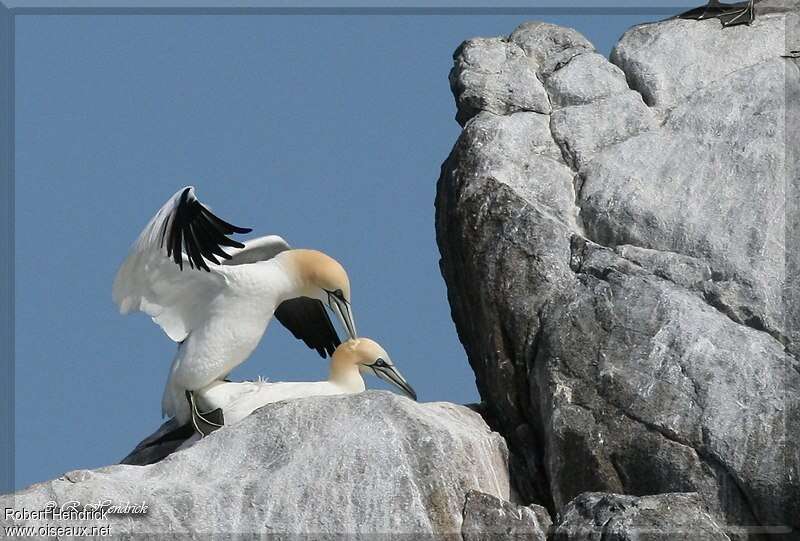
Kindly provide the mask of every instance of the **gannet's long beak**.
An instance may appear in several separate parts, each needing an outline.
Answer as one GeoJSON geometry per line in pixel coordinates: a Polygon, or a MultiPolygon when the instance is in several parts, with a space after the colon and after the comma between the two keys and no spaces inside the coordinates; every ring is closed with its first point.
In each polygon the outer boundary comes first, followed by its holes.
{"type": "Polygon", "coordinates": [[[384,364],[380,366],[376,365],[371,365],[371,367],[376,376],[385,381],[394,385],[403,391],[404,394],[416,401],[417,397],[416,393],[406,380],[397,369],[394,365],[388,364],[384,364]]]}
{"type": "Polygon", "coordinates": [[[335,312],[348,334],[349,339],[353,339],[357,338],[357,334],[350,303],[334,295],[330,295],[329,298],[330,307],[335,312]]]}

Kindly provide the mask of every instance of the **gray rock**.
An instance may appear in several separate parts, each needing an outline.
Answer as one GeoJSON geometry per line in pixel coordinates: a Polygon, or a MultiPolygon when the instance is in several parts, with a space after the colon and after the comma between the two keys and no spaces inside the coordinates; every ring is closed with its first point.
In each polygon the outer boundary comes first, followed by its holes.
{"type": "MultiPolygon", "coordinates": [[[[573,172],[559,157],[560,153],[550,134],[548,116],[534,113],[519,113],[507,116],[478,115],[468,123],[442,169],[436,198],[437,238],[442,254],[441,269],[448,285],[448,296],[459,336],[467,351],[482,396],[487,399],[488,417],[497,419],[507,437],[517,442],[516,449],[536,449],[534,430],[524,414],[528,400],[526,359],[532,350],[532,343],[517,339],[524,336],[533,340],[537,314],[559,277],[569,274],[569,239],[572,231],[577,228],[573,172]]],[[[527,451],[517,454],[512,466],[521,468],[528,475],[517,475],[518,480],[529,478],[530,487],[520,489],[529,496],[534,493],[538,502],[547,502],[548,494],[540,457],[527,451]]]]}
{"type": "Polygon", "coordinates": [[[457,147],[470,150],[462,163],[462,168],[469,176],[477,181],[498,182],[510,187],[529,203],[539,206],[555,219],[575,227],[577,214],[574,202],[573,172],[561,159],[560,150],[551,137],[547,116],[535,113],[518,113],[508,116],[499,116],[483,113],[468,122],[457,147]]]}
{"type": "Polygon", "coordinates": [[[704,508],[702,500],[694,493],[676,493],[637,497],[614,494],[586,492],[571,501],[559,515],[551,537],[551,541],[658,541],[691,539],[695,541],[726,541],[730,539],[704,508]]]}
{"type": "Polygon", "coordinates": [[[577,53],[594,51],[594,46],[581,34],[573,29],[538,21],[531,21],[522,24],[511,33],[509,40],[520,46],[531,59],[540,67],[544,67],[553,56],[561,56],[563,52],[577,53]]]}
{"type": "Polygon", "coordinates": [[[800,499],[800,489],[784,469],[786,452],[798,443],[797,435],[785,429],[800,422],[800,375],[795,364],[787,361],[782,345],[768,334],[733,322],[693,294],[602,248],[577,239],[573,244],[573,268],[582,283],[570,301],[551,305],[540,315],[544,323],[536,363],[535,385],[546,430],[550,435],[545,455],[556,507],[564,504],[589,486],[636,494],[679,491],[700,492],[715,515],[739,525],[782,524],[793,518],[789,511],[800,499]],[[589,464],[589,468],[575,468],[575,464],[589,464]]]}
{"type": "MultiPolygon", "coordinates": [[[[509,37],[485,38],[476,38],[463,42],[453,55],[454,65],[448,78],[458,107],[456,119],[462,126],[482,110],[501,116],[523,111],[547,114],[551,112],[551,98],[541,82],[566,65],[576,56],[594,51],[592,44],[577,31],[542,22],[530,22],[519,26],[509,37]]],[[[614,67],[606,62],[607,66],[600,66],[595,92],[599,95],[614,84],[611,80],[614,67]]],[[[579,99],[583,92],[571,98],[569,92],[579,86],[555,81],[555,85],[564,90],[564,100],[579,99]]]]}
{"type": "Polygon", "coordinates": [[[454,54],[454,66],[450,74],[450,84],[458,104],[457,121],[462,125],[481,110],[501,115],[519,111],[532,111],[549,113],[550,107],[547,95],[536,74],[536,64],[529,59],[521,47],[512,42],[499,38],[478,38],[464,42],[454,54]]]}
{"type": "MultiPolygon", "coordinates": [[[[269,404],[235,426],[222,428],[190,448],[176,452],[152,466],[119,465],[75,473],[0,498],[3,507],[32,510],[43,508],[48,501],[147,503],[150,509],[145,517],[120,516],[82,524],[110,525],[114,535],[160,538],[167,534],[283,534],[314,534],[314,538],[371,538],[375,534],[460,535],[465,494],[474,489],[508,501],[511,497],[505,443],[499,435],[490,431],[479,415],[465,407],[446,403],[419,404],[391,393],[370,391],[358,395],[312,398],[269,404]]],[[[40,525],[36,520],[19,520],[17,524],[40,525]]]]}
{"type": "Polygon", "coordinates": [[[782,59],[772,59],[732,74],[723,80],[698,91],[673,110],[662,129],[640,135],[611,148],[581,170],[582,180],[578,197],[583,225],[588,237],[604,245],[626,244],[703,259],[712,269],[714,279],[702,293],[738,321],[766,330],[784,342],[783,290],[786,257],[785,236],[786,167],[785,146],[786,85],[800,87],[798,72],[782,59]]]}
{"type": "Polygon", "coordinates": [[[639,94],[628,90],[627,92],[596,100],[591,103],[563,108],[553,112],[551,120],[551,129],[555,140],[563,150],[564,156],[568,163],[576,169],[580,169],[592,160],[598,152],[640,133],[645,132],[656,126],[656,121],[651,111],[643,103],[639,94]]]}
{"type": "Polygon", "coordinates": [[[619,245],[614,248],[615,252],[623,258],[645,269],[654,275],[665,279],[688,290],[700,290],[715,276],[708,263],[700,259],[672,252],[648,249],[630,245],[619,245]]]}
{"type": "Polygon", "coordinates": [[[587,53],[571,57],[568,62],[561,67],[545,80],[545,86],[554,109],[572,105],[584,105],[600,99],[623,93],[630,93],[624,72],[597,53],[587,53]]]}
{"type": "MultiPolygon", "coordinates": [[[[800,246],[800,85],[786,85],[786,98],[789,105],[786,117],[785,161],[786,165],[786,200],[785,204],[786,236],[785,241],[788,246],[800,246]]],[[[800,324],[800,259],[795,250],[791,250],[785,266],[786,280],[784,291],[784,299],[786,330],[789,342],[788,348],[796,358],[800,355],[800,324]]],[[[800,59],[787,60],[787,73],[793,70],[794,74],[787,77],[787,81],[797,80],[800,76],[800,59]]],[[[798,451],[798,463],[800,463],[800,448],[798,451]]],[[[796,50],[800,50],[799,43],[796,50]]]]}
{"type": "Polygon", "coordinates": [[[490,495],[470,490],[466,497],[461,534],[464,541],[479,541],[501,539],[515,539],[531,541],[546,541],[548,531],[552,523],[549,514],[545,508],[535,505],[527,507],[519,506],[490,495]]]}
{"type": "Polygon", "coordinates": [[[626,32],[612,51],[611,60],[625,72],[632,87],[641,93],[646,104],[665,110],[680,103],[687,97],[710,84],[718,83],[737,71],[778,57],[786,52],[786,12],[759,15],[751,26],[740,26],[723,29],[718,19],[701,21],[674,19],[658,23],[637,26],[626,32]]]}
{"type": "Polygon", "coordinates": [[[479,116],[468,123],[443,167],[437,188],[436,213],[437,239],[454,322],[475,374],[488,417],[509,441],[515,485],[523,498],[556,510],[584,491],[638,494],[697,492],[718,524],[736,530],[800,527],[800,364],[797,360],[800,312],[797,306],[800,228],[796,149],[785,141],[800,138],[788,104],[800,102],[798,60],[781,58],[787,13],[762,14],[753,26],[723,29],[718,21],[667,21],[631,30],[614,51],[614,60],[646,102],[631,90],[594,84],[593,76],[615,73],[566,29],[526,23],[511,36],[537,64],[537,72],[556,107],[548,125],[569,172],[538,165],[553,155],[542,128],[547,115],[538,115],[536,123],[490,124],[479,116]],[[736,69],[720,65],[695,73],[690,64],[719,63],[738,57],[736,69]],[[711,45],[723,51],[712,57],[711,45]]]}

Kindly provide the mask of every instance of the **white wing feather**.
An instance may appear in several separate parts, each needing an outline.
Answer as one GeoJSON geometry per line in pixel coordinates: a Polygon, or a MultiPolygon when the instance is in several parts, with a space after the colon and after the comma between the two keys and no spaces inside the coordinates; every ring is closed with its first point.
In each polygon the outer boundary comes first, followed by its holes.
{"type": "Polygon", "coordinates": [[[253,263],[270,259],[279,253],[290,249],[289,245],[282,237],[275,235],[270,235],[249,240],[244,242],[244,248],[233,248],[227,249],[228,254],[232,256],[230,260],[223,261],[221,265],[239,265],[253,263]]]}
{"type": "MultiPolygon", "coordinates": [[[[162,230],[170,226],[168,222],[185,188],[182,188],[165,203],[143,230],[117,274],[113,286],[113,299],[123,315],[137,310],[148,314],[173,341],[180,342],[206,318],[205,308],[226,286],[226,278],[219,270],[219,266],[209,262],[210,272],[189,268],[185,264],[183,272],[167,255],[161,241],[162,230]]],[[[184,262],[188,262],[186,255],[182,254],[184,262]]]]}

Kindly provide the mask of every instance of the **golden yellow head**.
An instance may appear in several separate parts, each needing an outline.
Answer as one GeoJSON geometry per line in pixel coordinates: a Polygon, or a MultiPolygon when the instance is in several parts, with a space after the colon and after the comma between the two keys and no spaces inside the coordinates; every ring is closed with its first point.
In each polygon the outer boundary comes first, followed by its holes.
{"type": "Polygon", "coordinates": [[[332,362],[344,365],[358,365],[369,366],[379,359],[389,360],[389,355],[378,343],[368,338],[361,338],[348,340],[339,345],[332,356],[332,362]]]}
{"type": "Polygon", "coordinates": [[[344,373],[356,366],[360,372],[371,373],[397,387],[407,395],[416,401],[416,393],[395,366],[385,349],[376,342],[368,338],[349,339],[338,346],[332,357],[331,368],[332,374],[344,373]]]}
{"type": "Polygon", "coordinates": [[[294,269],[295,274],[300,280],[306,296],[320,300],[336,314],[347,332],[350,338],[357,337],[351,306],[351,292],[349,278],[342,265],[328,255],[315,250],[296,249],[286,252],[287,257],[294,269]]]}
{"type": "Polygon", "coordinates": [[[315,286],[330,292],[341,291],[345,300],[349,303],[351,293],[348,275],[342,266],[336,260],[321,252],[314,250],[298,249],[293,251],[293,259],[299,275],[303,278],[307,285],[315,286]]]}

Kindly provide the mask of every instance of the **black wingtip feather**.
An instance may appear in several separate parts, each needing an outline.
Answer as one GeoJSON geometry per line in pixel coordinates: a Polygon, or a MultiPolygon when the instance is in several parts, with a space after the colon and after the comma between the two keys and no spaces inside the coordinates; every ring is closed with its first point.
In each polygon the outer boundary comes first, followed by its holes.
{"type": "Polygon", "coordinates": [[[197,225],[197,223],[193,223],[190,227],[190,231],[196,242],[202,256],[215,264],[219,264],[219,261],[208,245],[209,241],[207,237],[197,225]]]}
{"type": "Polygon", "coordinates": [[[161,234],[160,242],[162,249],[166,243],[167,254],[183,271],[183,256],[185,252],[190,268],[210,272],[207,261],[220,264],[215,255],[225,259],[231,259],[230,255],[225,252],[222,247],[244,248],[244,244],[226,236],[236,233],[249,233],[252,229],[235,226],[211,213],[192,193],[192,187],[187,187],[182,192],[177,204],[165,221],[161,234]]]}
{"type": "Polygon", "coordinates": [[[211,212],[204,206],[200,205],[200,212],[219,228],[224,230],[227,234],[238,233],[242,234],[251,232],[252,228],[246,228],[233,225],[220,218],[211,212]]]}
{"type": "Polygon", "coordinates": [[[183,270],[183,264],[181,247],[182,241],[182,230],[178,227],[174,229],[172,237],[172,255],[174,262],[178,265],[181,270],[183,270]]]}
{"type": "Polygon", "coordinates": [[[210,252],[225,259],[231,259],[231,256],[221,248],[220,243],[227,240],[225,236],[216,229],[206,219],[202,219],[195,222],[193,225],[197,226],[197,230],[201,233],[205,240],[203,242],[210,252]]]}
{"type": "Polygon", "coordinates": [[[192,234],[191,223],[187,228],[184,235],[184,243],[188,257],[189,263],[192,268],[196,267],[201,269],[208,270],[207,266],[199,248],[196,237],[192,234]]]}

